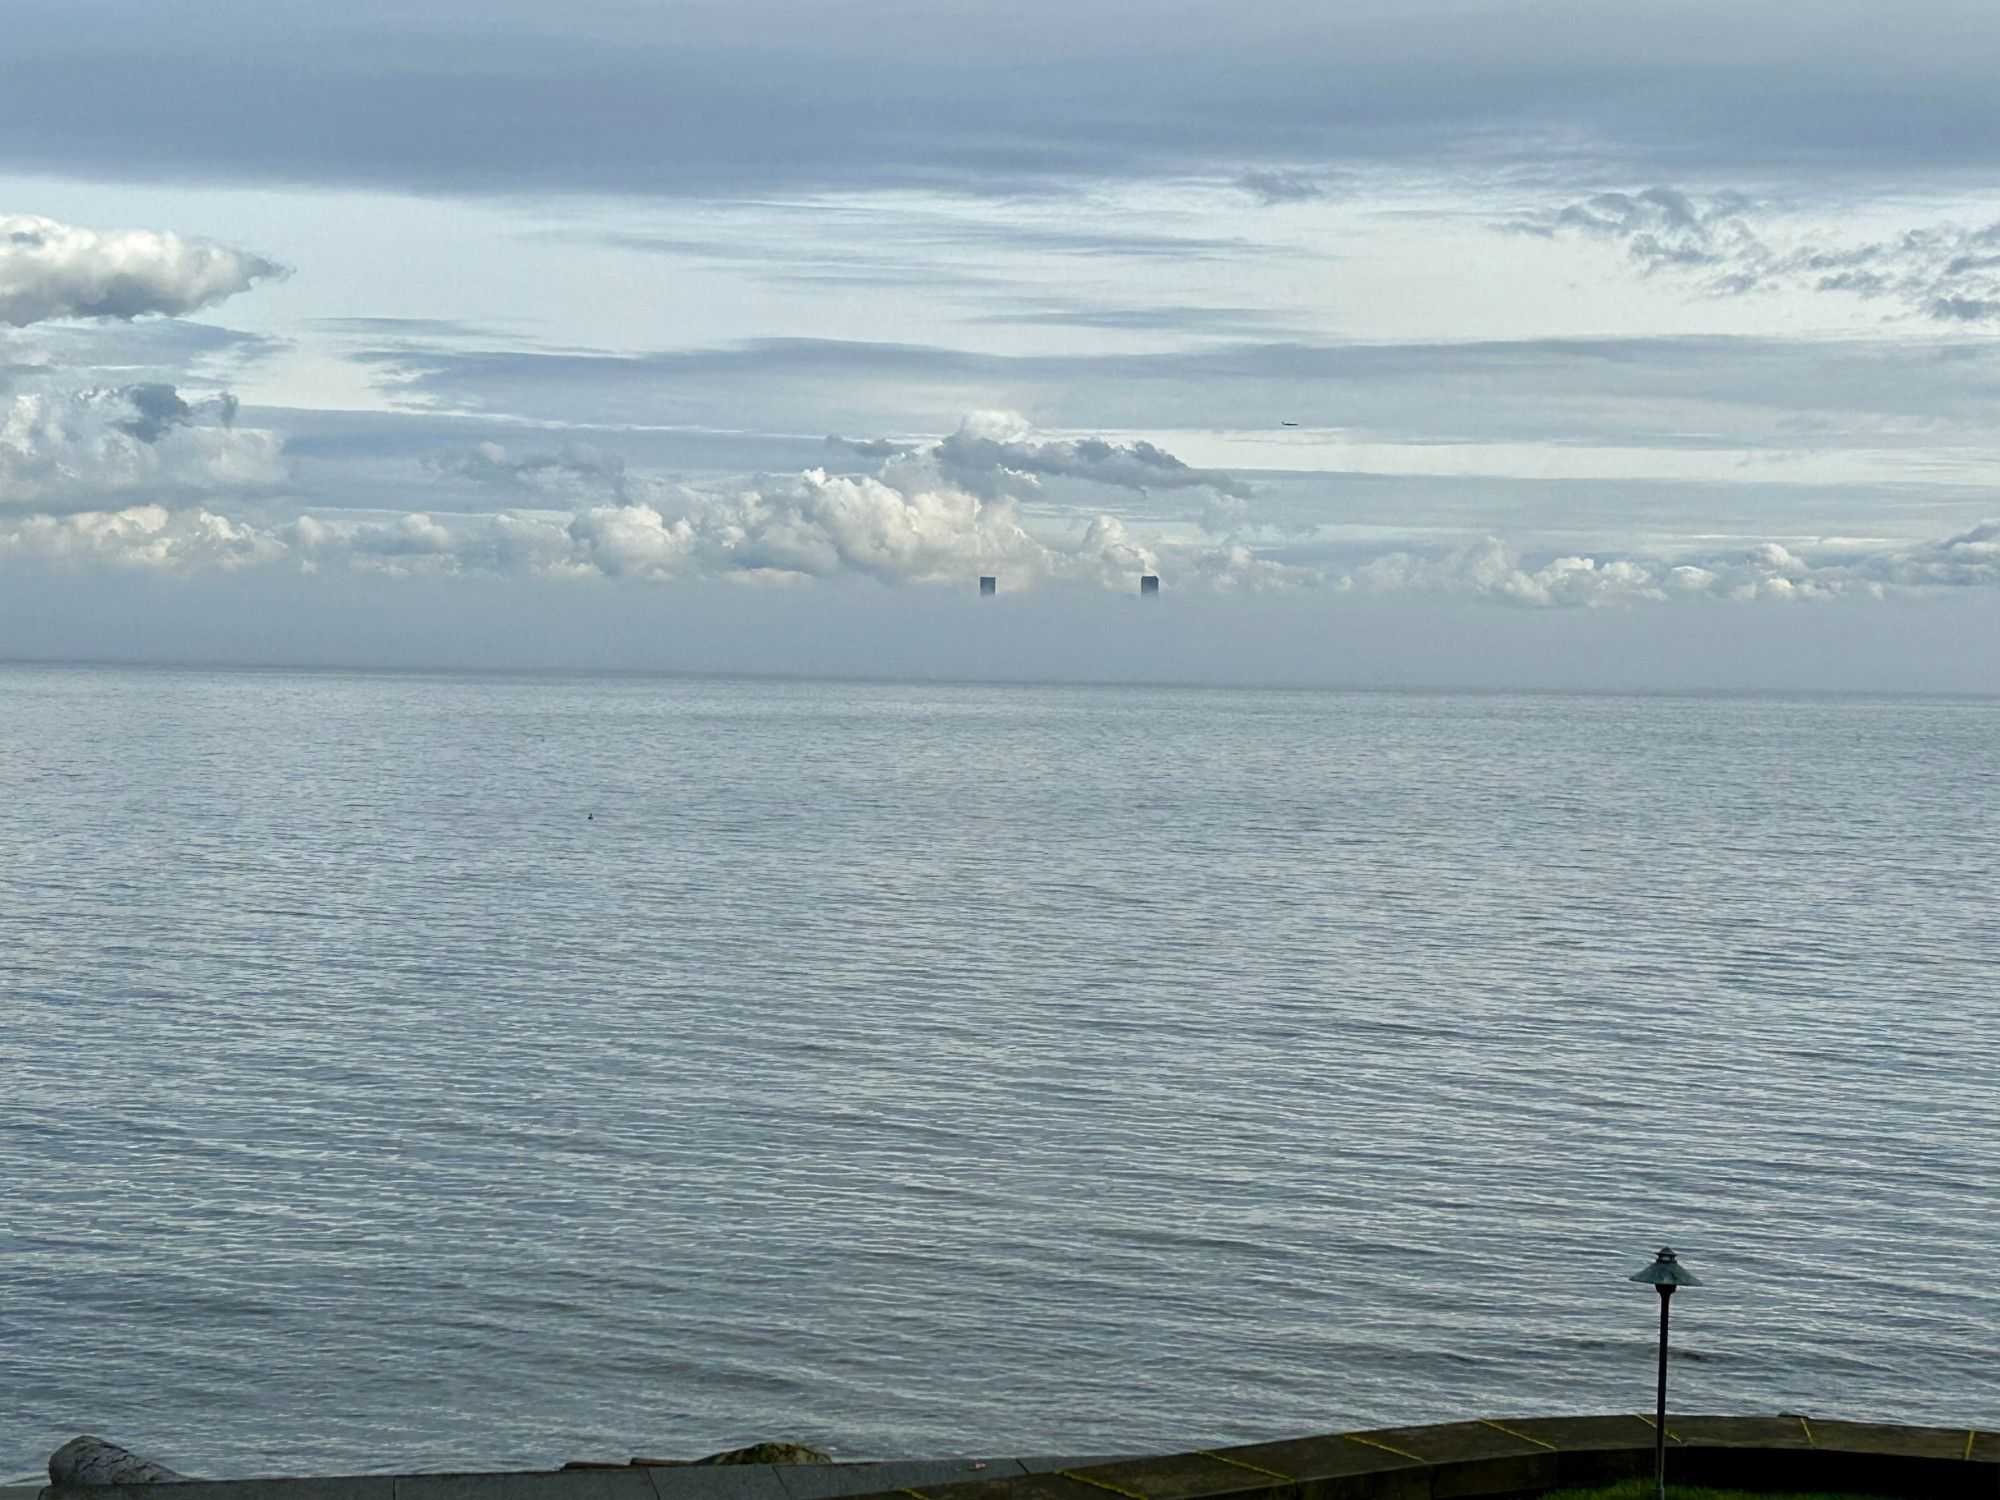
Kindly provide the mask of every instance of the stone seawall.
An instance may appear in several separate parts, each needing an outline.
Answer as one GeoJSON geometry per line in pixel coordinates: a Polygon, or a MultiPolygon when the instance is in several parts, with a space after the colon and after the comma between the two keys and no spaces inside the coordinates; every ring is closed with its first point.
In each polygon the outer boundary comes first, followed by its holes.
{"type": "MultiPolygon", "coordinates": [[[[998,1460],[708,1468],[652,1465],[531,1472],[235,1480],[145,1486],[159,1500],[831,1500],[849,1496],[881,1500],[1480,1500],[1484,1497],[1531,1497],[1556,1488],[1598,1485],[1652,1473],[1655,1432],[1649,1416],[1599,1416],[1484,1420],[1354,1432],[1141,1458],[998,1460]]],[[[1668,1421],[1668,1478],[1672,1484],[1907,1497],[1911,1500],[2000,1500],[2000,1433],[1782,1417],[1687,1416],[1668,1421]]],[[[128,1500],[130,1486],[0,1489],[0,1500],[128,1500]]]]}

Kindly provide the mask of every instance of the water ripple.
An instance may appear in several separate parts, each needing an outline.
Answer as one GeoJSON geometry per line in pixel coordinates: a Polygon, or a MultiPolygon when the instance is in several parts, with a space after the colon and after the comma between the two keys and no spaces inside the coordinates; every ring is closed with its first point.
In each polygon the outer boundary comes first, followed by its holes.
{"type": "Polygon", "coordinates": [[[2000,1238],[1998,705],[1983,702],[1454,697],[0,669],[0,1479],[27,1476],[71,1432],[99,1429],[197,1473],[520,1465],[796,1436],[850,1456],[1173,1447],[1477,1413],[1630,1409],[1650,1397],[1652,1305],[1621,1275],[1668,1236],[1710,1284],[1675,1304],[1687,1405],[2000,1426],[1991,1245],[2000,1238]]]}

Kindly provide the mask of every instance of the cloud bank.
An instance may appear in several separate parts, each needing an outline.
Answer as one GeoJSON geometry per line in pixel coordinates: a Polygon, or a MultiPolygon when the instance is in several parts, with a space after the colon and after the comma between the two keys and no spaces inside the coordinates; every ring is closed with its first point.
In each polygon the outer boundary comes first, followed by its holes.
{"type": "Polygon", "coordinates": [[[198,574],[261,568],[412,579],[470,577],[660,584],[729,583],[786,586],[858,580],[919,588],[967,590],[981,573],[997,574],[1007,592],[1070,587],[1131,592],[1140,573],[1159,573],[1171,592],[1243,593],[1308,590],[1381,596],[1450,597],[1531,610],[1620,608],[1702,598],[1742,603],[1887,598],[1893,594],[2000,589],[2000,520],[1911,546],[1831,542],[1797,549],[1775,542],[1665,558],[1566,556],[1527,562],[1497,537],[1431,553],[1392,551],[1342,571],[1273,561],[1238,543],[1203,545],[1141,539],[1116,517],[1101,516],[1065,540],[1040,539],[1023,526],[1012,505],[948,489],[906,493],[879,479],[836,476],[815,470],[731,492],[684,490],[666,507],[644,502],[598,505],[568,516],[400,514],[376,521],[328,515],[264,525],[197,507],[132,506],[121,510],[0,518],[0,560],[29,565],[88,565],[154,573],[198,574]]]}
{"type": "Polygon", "coordinates": [[[1500,603],[1535,608],[1620,606],[1702,596],[1738,601],[1823,599],[1858,595],[1882,599],[1892,590],[2000,587],[2000,522],[1990,521],[1943,539],[1905,547],[1827,545],[1811,560],[1778,543],[1768,542],[1724,553],[1662,561],[1563,556],[1536,567],[1524,566],[1504,543],[1494,537],[1441,555],[1387,554],[1334,580],[1339,590],[1378,593],[1426,592],[1480,596],[1500,603]]]}
{"type": "Polygon", "coordinates": [[[820,467],[720,484],[689,484],[583,444],[522,453],[490,441],[430,456],[429,473],[493,502],[470,513],[322,511],[274,521],[229,515],[217,501],[224,493],[270,490],[286,477],[275,434],[236,429],[230,397],[190,401],[169,385],[150,385],[14,397],[0,432],[0,555],[21,564],[83,565],[184,574],[263,568],[407,578],[488,577],[660,584],[712,581],[784,587],[850,580],[923,588],[967,590],[980,575],[996,575],[1008,593],[1049,587],[1134,592],[1141,574],[1158,573],[1172,590],[1252,594],[1315,589],[1367,595],[1448,596],[1528,609],[1605,608],[1701,597],[1742,602],[1885,596],[1888,592],[2000,587],[2000,523],[1990,522],[1923,544],[1766,542],[1674,556],[1565,555],[1525,560],[1497,536],[1422,552],[1404,549],[1334,565],[1334,547],[1294,527],[1285,557],[1259,555],[1249,488],[1224,472],[1198,470],[1151,444],[1042,436],[1012,413],[976,413],[935,442],[829,441],[870,461],[870,473],[836,473],[820,467]],[[1160,488],[1208,493],[1198,519],[1148,537],[1114,514],[1029,522],[1020,506],[1048,478],[1128,492],[1160,488]],[[103,504],[103,497],[153,489],[200,495],[201,504],[103,504]]]}
{"type": "Polygon", "coordinates": [[[169,232],[145,230],[96,231],[35,216],[0,216],[0,322],[19,328],[58,319],[132,319],[147,315],[182,316],[206,308],[283,273],[283,268],[259,256],[169,232]]]}
{"type": "Polygon", "coordinates": [[[1134,538],[1116,517],[1101,516],[1065,545],[1030,537],[1009,505],[950,490],[905,494],[881,482],[809,471],[788,482],[729,494],[687,492],[676,510],[640,503],[597,506],[564,519],[512,514],[437,517],[414,512],[379,521],[307,516],[273,526],[235,520],[204,508],[175,511],[157,505],[0,519],[0,558],[195,573],[284,563],[308,572],[332,570],[410,578],[480,575],[654,583],[713,580],[780,586],[858,578],[893,584],[967,587],[984,572],[1001,577],[1010,591],[1047,584],[1135,588],[1139,575],[1161,567],[1156,550],[1134,538]]]}

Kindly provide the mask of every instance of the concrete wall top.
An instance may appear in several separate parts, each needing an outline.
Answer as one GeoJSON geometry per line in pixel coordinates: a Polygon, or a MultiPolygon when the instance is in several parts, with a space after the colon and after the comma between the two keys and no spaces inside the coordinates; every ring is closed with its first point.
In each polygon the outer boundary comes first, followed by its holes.
{"type": "MultiPolygon", "coordinates": [[[[1652,1472],[1655,1435],[1650,1416],[1615,1415],[1481,1420],[1344,1433],[1143,1458],[1000,1459],[795,1466],[631,1465],[530,1472],[237,1480],[145,1486],[150,1500],[838,1500],[865,1495],[873,1500],[1450,1500],[1537,1495],[1552,1489],[1606,1484],[1652,1472]]],[[[1672,1483],[1953,1500],[2000,1500],[2000,1432],[1882,1425],[1807,1418],[1696,1415],[1668,1419],[1668,1474],[1672,1483]]],[[[0,1500],[132,1500],[130,1486],[0,1490],[0,1500]]]]}

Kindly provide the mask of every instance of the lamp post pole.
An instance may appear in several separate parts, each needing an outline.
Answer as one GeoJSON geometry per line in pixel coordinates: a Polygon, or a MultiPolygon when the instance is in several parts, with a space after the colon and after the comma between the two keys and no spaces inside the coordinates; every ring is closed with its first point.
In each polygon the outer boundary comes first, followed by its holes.
{"type": "Polygon", "coordinates": [[[1660,1324],[1656,1397],[1656,1461],[1655,1466],[1656,1500],[1665,1500],[1665,1464],[1667,1377],[1670,1301],[1674,1288],[1671,1283],[1661,1283],[1656,1288],[1659,1298],[1660,1324]]]}
{"type": "Polygon", "coordinates": [[[1666,1413],[1670,1299],[1677,1286],[1702,1284],[1695,1276],[1679,1264],[1674,1251],[1663,1247],[1652,1264],[1633,1274],[1629,1279],[1653,1285],[1659,1296],[1660,1318],[1656,1396],[1655,1434],[1655,1466],[1656,1500],[1665,1500],[1666,1413]]]}

